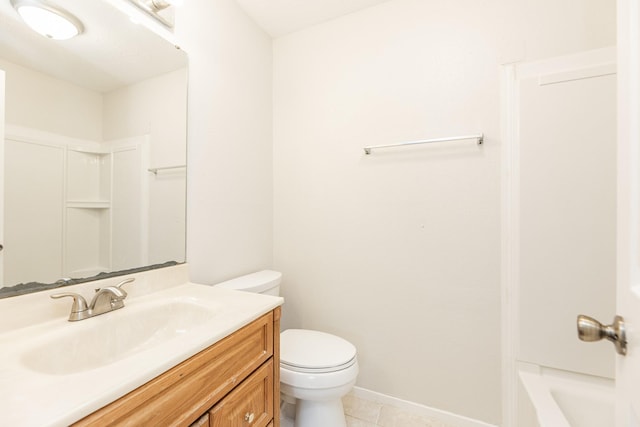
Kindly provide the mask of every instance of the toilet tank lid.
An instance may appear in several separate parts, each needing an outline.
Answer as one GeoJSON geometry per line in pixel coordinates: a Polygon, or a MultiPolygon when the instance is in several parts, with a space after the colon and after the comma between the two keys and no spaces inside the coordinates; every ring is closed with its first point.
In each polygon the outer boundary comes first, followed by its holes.
{"type": "Polygon", "coordinates": [[[239,290],[249,292],[261,293],[280,285],[282,274],[283,273],[271,270],[263,270],[257,272],[242,276],[218,284],[215,286],[220,286],[225,288],[239,290]]]}

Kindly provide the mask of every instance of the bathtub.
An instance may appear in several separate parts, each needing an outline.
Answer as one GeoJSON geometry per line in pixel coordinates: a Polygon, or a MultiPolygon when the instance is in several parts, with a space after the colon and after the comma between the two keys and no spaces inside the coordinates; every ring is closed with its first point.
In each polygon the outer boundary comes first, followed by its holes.
{"type": "Polygon", "coordinates": [[[615,389],[613,380],[543,368],[538,372],[519,371],[519,375],[522,383],[535,409],[540,427],[599,427],[615,425],[615,389]]]}

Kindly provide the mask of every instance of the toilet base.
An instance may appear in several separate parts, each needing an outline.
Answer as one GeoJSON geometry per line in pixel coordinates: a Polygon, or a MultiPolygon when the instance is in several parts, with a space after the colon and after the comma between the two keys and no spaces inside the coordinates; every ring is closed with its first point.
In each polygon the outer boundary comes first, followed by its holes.
{"type": "Polygon", "coordinates": [[[346,427],[346,420],[343,407],[342,400],[338,399],[314,401],[310,400],[302,400],[298,399],[296,403],[296,411],[294,427],[346,427]]]}

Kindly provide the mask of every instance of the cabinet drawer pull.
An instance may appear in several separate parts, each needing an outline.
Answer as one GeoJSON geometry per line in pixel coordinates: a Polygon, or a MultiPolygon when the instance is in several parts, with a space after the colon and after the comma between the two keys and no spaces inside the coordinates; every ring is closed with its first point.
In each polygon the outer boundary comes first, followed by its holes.
{"type": "Polygon", "coordinates": [[[254,413],[249,413],[247,412],[244,417],[244,420],[250,424],[251,423],[254,421],[255,415],[254,413]]]}

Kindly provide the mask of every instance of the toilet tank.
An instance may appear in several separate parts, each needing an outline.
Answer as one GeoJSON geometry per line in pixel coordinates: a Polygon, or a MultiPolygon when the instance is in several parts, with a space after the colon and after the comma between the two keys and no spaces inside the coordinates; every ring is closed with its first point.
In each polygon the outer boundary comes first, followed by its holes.
{"type": "Polygon", "coordinates": [[[268,295],[279,296],[282,273],[270,270],[264,270],[246,275],[220,283],[214,286],[220,286],[225,288],[249,292],[264,294],[268,295]]]}

